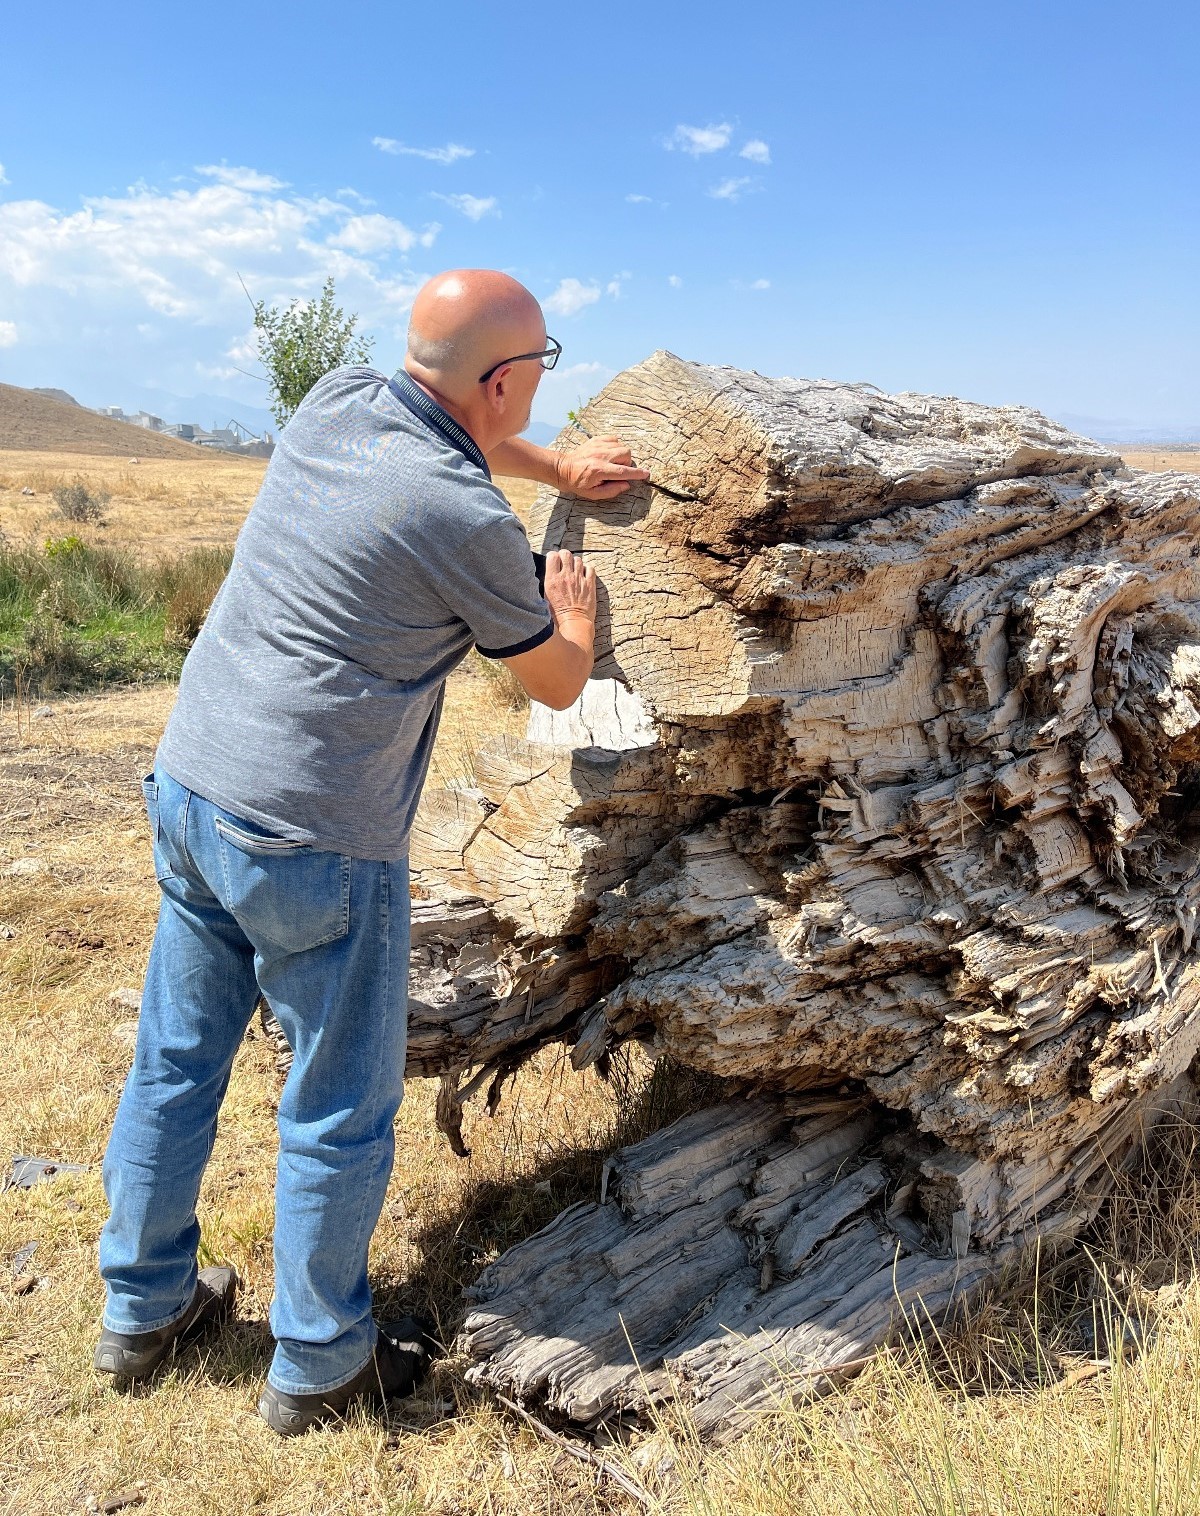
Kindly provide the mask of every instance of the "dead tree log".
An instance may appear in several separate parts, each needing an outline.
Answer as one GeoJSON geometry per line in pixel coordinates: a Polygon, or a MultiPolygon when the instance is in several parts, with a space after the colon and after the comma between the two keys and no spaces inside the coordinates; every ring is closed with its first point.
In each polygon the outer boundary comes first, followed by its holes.
{"type": "Polygon", "coordinates": [[[585,551],[604,582],[597,677],[570,713],[534,712],[527,742],[499,742],[479,754],[475,789],[428,797],[413,854],[425,892],[414,934],[413,1072],[447,1074],[443,1114],[452,1129],[461,1090],[499,1079],[544,1041],[566,1040],[580,1068],[631,1037],[734,1082],[746,1095],[620,1155],[605,1200],[571,1212],[484,1272],[462,1336],[477,1378],[591,1424],[684,1392],[711,1431],[768,1401],[785,1367],[816,1387],[883,1339],[905,1299],[934,1314],[1031,1235],[1067,1235],[1090,1215],[1150,1121],[1179,1102],[1200,1043],[1200,983],[1193,946],[1200,895],[1200,505],[1195,478],[1129,472],[1117,456],[1030,411],[700,367],[661,353],[615,379],[585,412],[584,427],[628,439],[653,482],[611,507],[542,492],[533,519],[534,544],[585,551]]]}

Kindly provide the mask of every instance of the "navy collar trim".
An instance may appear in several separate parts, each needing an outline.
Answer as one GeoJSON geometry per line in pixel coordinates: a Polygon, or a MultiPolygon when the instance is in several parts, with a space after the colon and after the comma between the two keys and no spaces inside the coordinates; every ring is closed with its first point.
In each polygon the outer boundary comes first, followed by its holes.
{"type": "Polygon", "coordinates": [[[391,392],[410,411],[438,431],[470,461],[483,471],[488,480],[492,477],[484,455],[464,428],[401,369],[387,382],[391,392]]]}

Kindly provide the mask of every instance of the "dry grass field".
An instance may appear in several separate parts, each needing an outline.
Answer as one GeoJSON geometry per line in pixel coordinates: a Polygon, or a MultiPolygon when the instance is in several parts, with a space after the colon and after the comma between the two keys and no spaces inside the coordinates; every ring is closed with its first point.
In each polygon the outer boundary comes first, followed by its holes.
{"type": "MultiPolygon", "coordinates": [[[[0,449],[0,531],[12,542],[79,531],[86,539],[130,547],[146,555],[174,555],[196,546],[224,546],[232,543],[256,495],[267,461],[193,451],[195,458],[142,459],[136,466],[128,458],[83,456],[72,453],[0,449]],[[91,492],[109,495],[103,526],[66,523],[59,513],[52,490],[81,480],[91,492]]],[[[520,515],[526,512],[536,490],[528,481],[497,479],[520,515]]]]}
{"type": "Polygon", "coordinates": [[[1171,449],[1129,450],[1123,452],[1124,459],[1131,467],[1155,472],[1174,471],[1200,473],[1200,447],[1171,449]]]}
{"type": "MultiPolygon", "coordinates": [[[[138,990],[153,928],[157,896],[138,787],[174,697],[169,685],[48,701],[49,714],[0,705],[0,1174],[17,1153],[81,1164],[84,1171],[0,1194],[0,1516],[68,1516],[125,1494],[150,1516],[358,1516],[524,1516],[615,1512],[935,1516],[1194,1516],[1200,1509],[1200,1176],[1193,1128],[1173,1128],[1088,1234],[1085,1248],[1031,1262],[927,1348],[898,1345],[836,1396],[818,1406],[788,1405],[728,1449],[700,1449],[681,1415],[588,1463],[569,1454],[466,1385],[461,1362],[445,1358],[415,1397],[379,1420],[357,1413],[343,1426],[282,1443],[259,1422],[253,1406],[269,1357],[274,1111],[279,1089],[273,1047],[252,1023],[234,1073],[201,1203],[204,1258],[233,1262],[245,1282],[235,1321],[181,1353],[148,1390],[123,1396],[95,1379],[89,1364],[102,1300],[94,1253],[105,1212],[98,1167],[130,1054],[138,990]]],[[[637,1093],[650,1065],[634,1053],[611,1088],[548,1051],[514,1081],[495,1120],[468,1111],[469,1160],[455,1160],[434,1125],[432,1084],[413,1082],[398,1121],[398,1162],[372,1252],[372,1277],[380,1305],[430,1311],[449,1341],[457,1319],[459,1291],[489,1258],[595,1188],[602,1151],[656,1117],[637,1093]]],[[[7,533],[49,531],[45,491],[22,497],[19,489],[77,473],[112,490],[109,532],[156,551],[229,540],[252,497],[261,464],[139,465],[23,454],[24,476],[12,454],[0,454],[0,524],[7,533]]],[[[520,729],[504,687],[469,661],[450,686],[434,779],[465,775],[469,751],[489,733],[520,729]]]]}

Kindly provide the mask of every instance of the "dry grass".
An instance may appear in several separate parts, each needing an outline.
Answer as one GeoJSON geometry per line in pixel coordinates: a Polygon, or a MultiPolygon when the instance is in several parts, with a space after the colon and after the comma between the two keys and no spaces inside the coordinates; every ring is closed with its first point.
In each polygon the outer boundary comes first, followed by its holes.
{"type": "Polygon", "coordinates": [[[1174,471],[1200,473],[1200,447],[1171,449],[1129,450],[1118,448],[1126,462],[1132,467],[1153,472],[1174,471]]]}
{"type": "Polygon", "coordinates": [[[152,555],[177,553],[194,546],[224,546],[232,543],[258,490],[266,466],[265,461],[201,453],[194,459],[147,459],[133,466],[128,459],[68,454],[0,451],[0,529],[11,540],[59,534],[64,526],[53,499],[53,490],[81,481],[92,491],[109,494],[104,526],[89,525],[85,530],[89,540],[107,541],[152,555]],[[35,491],[32,497],[21,493],[25,488],[35,491]]]}
{"type": "MultiPolygon", "coordinates": [[[[234,1262],[246,1283],[236,1322],[185,1354],[147,1392],[123,1397],[94,1379],[89,1361],[101,1300],[94,1246],[105,1212],[97,1168],[129,1056],[132,1014],[112,993],[140,983],[157,901],[137,786],[175,692],[163,685],[55,704],[54,715],[17,728],[11,704],[0,716],[0,1155],[30,1153],[89,1164],[88,1172],[0,1198],[0,1513],[64,1513],[143,1481],[147,1513],[497,1513],[659,1512],[930,1516],[1193,1513],[1200,1508],[1200,1289],[1192,1278],[1200,1221],[1196,1133],[1181,1125],[1165,1135],[1147,1172],[1125,1185],[1091,1237],[1094,1264],[1079,1252],[1029,1263],[928,1349],[898,1347],[829,1402],[785,1406],[730,1449],[701,1449],[678,1418],[606,1457],[620,1461],[646,1492],[639,1503],[469,1390],[454,1358],[383,1422],[357,1414],[345,1428],[282,1444],[258,1422],[253,1403],[266,1366],[276,1077],[271,1044],[252,1033],[237,1062],[202,1200],[205,1255],[234,1262]],[[1149,1347],[1125,1361],[1106,1346],[1120,1331],[1099,1331],[1112,1366],[1096,1370],[1087,1332],[1097,1308],[1101,1319],[1144,1318],[1149,1347]],[[18,1295],[10,1275],[12,1257],[33,1240],[35,1289],[18,1295]]],[[[432,1084],[414,1080],[399,1118],[398,1163],[372,1253],[372,1276],[381,1305],[430,1311],[448,1337],[457,1321],[459,1289],[488,1259],[594,1188],[601,1153],[614,1139],[621,1110],[609,1088],[547,1051],[519,1076],[496,1121],[469,1113],[470,1160],[453,1160],[434,1126],[432,1084]]],[[[446,732],[477,743],[479,718],[500,731],[518,723],[468,664],[449,691],[446,732]]],[[[465,749],[452,741],[437,752],[438,777],[460,777],[465,749]]]]}
{"type": "MultiPolygon", "coordinates": [[[[0,532],[14,541],[60,534],[65,526],[51,492],[81,481],[95,493],[108,494],[104,525],[87,524],[82,533],[88,540],[107,541],[150,555],[174,554],[195,546],[231,545],[256,495],[266,468],[266,461],[203,452],[193,459],[145,459],[135,466],[128,459],[13,450],[0,452],[0,532]]],[[[526,481],[497,479],[524,521],[536,489],[526,481]]]]}
{"type": "MultiPolygon", "coordinates": [[[[78,1512],[86,1500],[146,1480],[149,1512],[468,1511],[497,1511],[622,1509],[592,1495],[589,1470],[555,1467],[558,1454],[474,1399],[452,1361],[386,1425],[361,1417],[343,1432],[282,1445],[258,1422],[253,1403],[270,1355],[265,1319],[270,1294],[275,1075],[272,1045],[252,1034],[238,1058],[203,1196],[204,1250],[236,1264],[246,1283],[236,1325],[182,1358],[149,1395],[121,1396],[95,1381],[89,1360],[102,1298],[95,1270],[96,1237],[105,1212],[97,1168],[129,1058],[132,1012],[111,998],[117,989],[140,985],[157,905],[138,788],[175,691],[159,686],[54,704],[54,714],[18,728],[11,703],[0,715],[0,965],[6,992],[0,1010],[0,1155],[39,1154],[90,1165],[87,1173],[0,1197],[0,1513],[78,1512]],[[14,1293],[8,1260],[29,1240],[39,1244],[29,1269],[40,1282],[28,1295],[14,1293]]],[[[540,1225],[593,1184],[618,1111],[609,1088],[548,1052],[520,1076],[495,1121],[468,1114],[469,1161],[455,1160],[434,1125],[432,1082],[413,1082],[399,1118],[399,1161],[371,1257],[376,1293],[383,1306],[420,1307],[452,1332],[460,1287],[490,1257],[540,1225]]],[[[517,719],[491,701],[489,682],[467,671],[454,682],[448,702],[448,729],[481,712],[500,730],[517,719]]],[[[437,769],[453,775],[459,758],[439,749],[437,769]]]]}

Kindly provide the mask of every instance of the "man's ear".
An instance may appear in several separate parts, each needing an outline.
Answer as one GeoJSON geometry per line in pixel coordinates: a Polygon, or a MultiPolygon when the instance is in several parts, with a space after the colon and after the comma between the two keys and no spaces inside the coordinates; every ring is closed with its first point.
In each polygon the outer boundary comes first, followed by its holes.
{"type": "Polygon", "coordinates": [[[502,416],[506,412],[508,399],[507,382],[514,366],[510,364],[498,369],[486,386],[486,392],[489,403],[494,413],[498,416],[502,416]]]}

